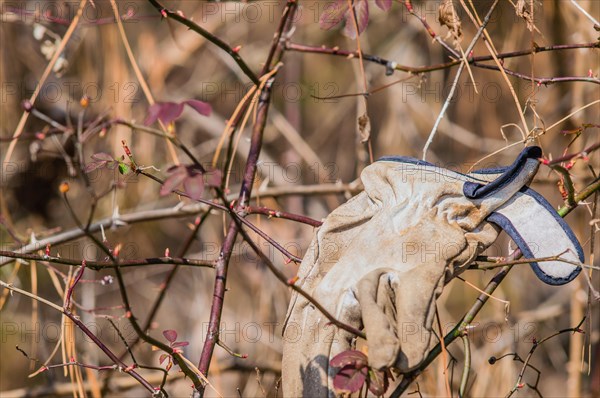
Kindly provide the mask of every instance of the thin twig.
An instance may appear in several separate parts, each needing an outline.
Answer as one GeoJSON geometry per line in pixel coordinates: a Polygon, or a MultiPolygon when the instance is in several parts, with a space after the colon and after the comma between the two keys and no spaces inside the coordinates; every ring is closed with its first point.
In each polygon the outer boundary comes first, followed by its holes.
{"type": "Polygon", "coordinates": [[[67,317],[83,332],[124,372],[129,374],[134,378],[153,395],[156,391],[153,386],[146,381],[143,377],[125,364],[103,343],[87,328],[79,318],[75,316],[68,310],[40,297],[6,283],[0,280],[0,286],[38,301],[54,309],[67,317]]]}
{"type": "MultiPolygon", "coordinates": [[[[436,34],[423,16],[417,14],[414,10],[411,0],[403,0],[405,7],[408,12],[419,20],[433,40],[437,41],[440,45],[450,53],[453,57],[457,59],[461,58],[460,54],[458,53],[436,34]]],[[[470,53],[470,50],[465,53],[470,53]]]]}
{"type": "MultiPolygon", "coordinates": [[[[67,30],[56,48],[52,57],[46,67],[33,93],[29,99],[29,103],[33,106],[46,80],[52,71],[57,61],[61,55],[79,23],[81,17],[86,4],[88,0],[81,0],[78,9],[73,18],[67,30]]],[[[22,133],[30,113],[28,111],[24,111],[14,132],[10,143],[3,160],[3,166],[10,162],[11,158],[19,137],[22,133]]]]}
{"type": "MultiPolygon", "coordinates": [[[[528,354],[526,358],[523,362],[523,366],[511,391],[507,394],[505,398],[510,398],[517,390],[523,386],[522,382],[526,368],[527,368],[532,357],[537,348],[544,343],[549,340],[561,334],[566,333],[580,333],[584,332],[580,328],[585,320],[585,316],[578,325],[574,327],[566,329],[561,330],[539,341],[534,340],[533,345],[528,354]]],[[[533,387],[537,389],[537,383],[533,387]]],[[[539,379],[539,372],[538,374],[538,381],[539,379]]]]}
{"type": "Polygon", "coordinates": [[[170,18],[188,27],[188,28],[201,35],[207,40],[211,42],[223,50],[232,57],[234,61],[238,64],[244,73],[255,85],[259,86],[259,79],[239,54],[239,51],[234,50],[234,49],[218,37],[209,32],[196,23],[177,12],[166,8],[156,0],[148,0],[161,14],[165,18],[170,18]]]}
{"type": "MultiPolygon", "coordinates": [[[[153,258],[127,260],[118,260],[119,266],[123,268],[129,267],[170,264],[197,267],[201,267],[214,268],[214,261],[208,260],[203,260],[180,257],[155,257],[153,258]]],[[[60,257],[18,252],[12,251],[0,250],[0,256],[9,258],[33,261],[43,261],[47,262],[74,266],[81,265],[82,261],[77,259],[72,259],[60,257]]],[[[91,269],[95,270],[106,269],[112,269],[117,266],[111,261],[87,261],[86,266],[91,269]]]]}
{"type": "MultiPolygon", "coordinates": [[[[211,360],[218,337],[218,333],[224,301],[226,281],[229,262],[239,230],[234,218],[231,222],[221,250],[221,255],[217,261],[214,291],[210,313],[209,324],[198,368],[202,374],[208,374],[211,360]]],[[[258,158],[262,144],[263,132],[266,124],[268,108],[270,103],[270,97],[271,83],[263,89],[258,106],[257,118],[253,128],[251,143],[243,180],[238,199],[238,206],[245,207],[250,197],[255,176],[258,158]]],[[[199,390],[201,396],[205,393],[202,386],[199,390]]]]}
{"type": "MultiPolygon", "coordinates": [[[[187,217],[205,213],[209,210],[209,206],[202,203],[194,203],[189,205],[150,210],[144,210],[120,215],[118,219],[108,217],[91,224],[87,230],[90,234],[98,232],[102,229],[119,228],[125,225],[182,217],[187,217]]],[[[273,187],[255,191],[251,193],[251,199],[258,196],[265,197],[282,197],[298,195],[305,196],[319,195],[342,194],[348,193],[353,194],[359,193],[362,187],[359,181],[348,183],[316,184],[295,186],[273,187]]],[[[25,245],[13,251],[19,253],[30,253],[44,248],[49,244],[54,246],[72,241],[85,236],[85,232],[79,228],[74,228],[25,245]]],[[[12,262],[11,258],[0,255],[0,267],[12,262]]],[[[234,200],[236,196],[232,194],[227,196],[228,201],[234,200]]]]}
{"type": "MultiPolygon", "coordinates": [[[[432,142],[438,127],[453,97],[461,74],[465,66],[465,62],[462,62],[457,70],[455,78],[447,98],[443,105],[441,110],[433,126],[423,150],[423,155],[422,159],[426,160],[427,151],[432,142]]],[[[464,53],[470,54],[473,48],[489,22],[490,18],[498,3],[498,0],[495,0],[489,10],[477,32],[464,53]]]]}
{"type": "MultiPolygon", "coordinates": [[[[383,58],[375,55],[363,53],[363,60],[381,65],[392,71],[395,70],[407,72],[413,74],[418,74],[451,68],[462,63],[462,61],[458,59],[439,64],[417,67],[402,65],[394,61],[383,58]]],[[[589,42],[591,43],[569,44],[553,45],[540,47],[535,45],[532,49],[495,54],[497,59],[505,59],[519,57],[543,52],[569,50],[584,48],[600,48],[600,42],[589,42]]],[[[285,49],[289,51],[317,54],[338,56],[348,59],[358,59],[358,55],[356,51],[341,50],[337,47],[313,46],[291,42],[285,42],[285,49]]],[[[481,62],[494,60],[494,56],[480,56],[470,57],[466,53],[468,63],[482,65],[481,62]]]]}

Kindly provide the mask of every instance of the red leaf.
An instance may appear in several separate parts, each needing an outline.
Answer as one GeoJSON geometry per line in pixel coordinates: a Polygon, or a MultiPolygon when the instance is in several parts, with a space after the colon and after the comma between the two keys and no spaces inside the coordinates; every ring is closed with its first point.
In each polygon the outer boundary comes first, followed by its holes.
{"type": "Polygon", "coordinates": [[[174,330],[164,330],[163,332],[163,336],[171,343],[175,342],[177,338],[177,332],[174,330]]]}
{"type": "Polygon", "coordinates": [[[366,355],[360,351],[354,350],[348,350],[340,353],[330,360],[330,366],[340,368],[349,365],[362,366],[366,366],[368,362],[368,359],[366,355]]]}
{"type": "Polygon", "coordinates": [[[197,174],[195,175],[186,177],[183,182],[184,186],[184,191],[189,195],[192,200],[198,200],[202,198],[202,194],[204,190],[204,180],[202,174],[197,174]]]}
{"type": "Polygon", "coordinates": [[[180,347],[184,347],[189,345],[189,342],[185,341],[181,341],[183,342],[176,342],[171,345],[172,348],[180,347]]]}
{"type": "Polygon", "coordinates": [[[98,161],[114,161],[114,160],[113,156],[107,153],[101,152],[91,155],[91,158],[98,161]]]}
{"type": "Polygon", "coordinates": [[[352,393],[357,391],[361,389],[364,384],[366,380],[367,374],[367,367],[363,367],[359,369],[352,365],[347,365],[340,370],[334,377],[333,384],[335,389],[343,392],[347,392],[352,393]]]}
{"type": "Polygon", "coordinates": [[[192,108],[197,112],[202,115],[206,116],[210,116],[212,110],[211,106],[207,103],[202,101],[196,100],[186,100],[188,101],[184,101],[184,103],[192,108]]]}
{"type": "Polygon", "coordinates": [[[392,0],[375,0],[375,4],[382,10],[384,11],[388,11],[391,7],[392,3],[392,0]]]}
{"type": "MultiPolygon", "coordinates": [[[[367,28],[369,17],[368,0],[356,0],[354,3],[354,11],[356,15],[356,23],[358,27],[358,36],[367,28]]],[[[354,20],[351,9],[348,9],[345,15],[345,27],[343,33],[348,37],[352,39],[356,39],[357,37],[354,20]]]]}
{"type": "Polygon", "coordinates": [[[161,355],[160,355],[159,359],[159,363],[161,364],[170,356],[167,354],[163,354],[161,355]]]}
{"type": "Polygon", "coordinates": [[[368,374],[368,387],[371,392],[375,395],[379,396],[383,396],[389,387],[389,383],[387,375],[385,372],[370,368],[368,374]]]}
{"type": "Polygon", "coordinates": [[[165,180],[160,190],[160,195],[162,196],[167,195],[177,188],[187,177],[187,172],[184,166],[180,166],[173,170],[172,174],[165,180]]]}
{"type": "Polygon", "coordinates": [[[321,29],[328,30],[335,26],[341,22],[348,7],[347,0],[336,0],[335,2],[327,4],[323,12],[320,17],[319,24],[321,29]]]}

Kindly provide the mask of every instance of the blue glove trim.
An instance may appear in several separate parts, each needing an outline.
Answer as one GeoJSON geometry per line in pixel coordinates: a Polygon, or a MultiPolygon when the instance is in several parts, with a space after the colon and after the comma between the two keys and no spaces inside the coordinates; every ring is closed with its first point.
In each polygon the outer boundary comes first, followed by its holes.
{"type": "MultiPolygon", "coordinates": [[[[466,182],[463,188],[463,192],[466,197],[473,199],[481,199],[486,197],[512,183],[517,178],[529,159],[539,159],[542,155],[541,148],[535,146],[524,148],[513,164],[505,169],[504,173],[493,181],[486,185],[470,182],[466,182]]],[[[486,174],[496,172],[500,169],[482,169],[477,171],[481,174],[486,174]]]]}

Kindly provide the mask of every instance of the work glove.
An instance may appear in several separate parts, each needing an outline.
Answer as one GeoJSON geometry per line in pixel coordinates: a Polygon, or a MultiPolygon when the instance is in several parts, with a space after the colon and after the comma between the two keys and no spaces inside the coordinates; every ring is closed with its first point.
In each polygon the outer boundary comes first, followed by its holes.
{"type": "MultiPolygon", "coordinates": [[[[338,320],[357,329],[363,329],[366,334],[369,366],[380,370],[394,368],[403,373],[418,367],[427,355],[431,342],[435,303],[446,283],[471,265],[477,256],[493,243],[501,230],[506,231],[528,259],[555,256],[577,263],[583,262],[583,252],[572,231],[546,200],[528,187],[538,169],[541,152],[540,147],[527,147],[510,167],[478,170],[469,174],[463,174],[438,167],[427,162],[405,157],[382,158],[364,169],[361,175],[365,190],[333,211],[318,229],[299,269],[297,284],[338,320]]],[[[284,327],[283,366],[283,391],[285,397],[311,396],[318,397],[334,396],[333,380],[337,369],[330,367],[330,359],[351,347],[354,335],[333,325],[316,307],[299,294],[293,293],[284,327]]],[[[557,285],[567,283],[577,276],[582,267],[561,261],[530,263],[537,277],[548,284],[557,285]]]]}

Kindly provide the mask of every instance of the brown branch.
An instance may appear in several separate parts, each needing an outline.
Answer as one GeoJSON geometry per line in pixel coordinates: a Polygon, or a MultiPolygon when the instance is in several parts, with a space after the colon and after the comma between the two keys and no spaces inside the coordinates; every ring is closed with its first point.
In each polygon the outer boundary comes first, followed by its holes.
{"type": "MultiPolygon", "coordinates": [[[[189,266],[214,268],[214,261],[193,259],[178,257],[156,257],[151,258],[128,260],[123,260],[117,259],[120,267],[128,267],[169,264],[189,266]]],[[[47,262],[66,265],[77,266],[82,264],[81,260],[59,257],[18,252],[12,251],[0,250],[0,256],[9,258],[36,261],[47,262]]],[[[117,266],[111,261],[86,261],[86,266],[91,269],[95,270],[106,269],[112,269],[117,266]]]]}
{"type": "Polygon", "coordinates": [[[249,214],[259,214],[268,216],[270,218],[278,218],[285,219],[302,223],[313,226],[314,227],[318,227],[322,225],[322,221],[315,220],[307,216],[299,215],[282,211],[270,209],[271,208],[252,206],[248,206],[245,211],[249,214]]]}
{"type": "MultiPolygon", "coordinates": [[[[113,270],[115,274],[122,301],[126,311],[126,315],[129,321],[137,335],[146,342],[155,346],[172,356],[180,368],[191,380],[197,389],[203,386],[200,378],[204,375],[197,375],[188,365],[180,352],[168,345],[146,334],[139,325],[133,311],[128,295],[123,275],[118,261],[114,254],[113,250],[109,249],[106,245],[90,232],[89,228],[84,228],[79,218],[70,204],[67,194],[68,188],[63,194],[63,198],[66,206],[73,220],[79,227],[82,231],[98,248],[104,252],[115,266],[113,270]]],[[[118,362],[120,359],[115,356],[118,362]]],[[[131,157],[130,153],[127,154],[131,157]]]]}
{"type": "Polygon", "coordinates": [[[403,0],[403,4],[408,12],[419,20],[424,27],[431,38],[436,41],[453,56],[453,57],[457,59],[461,58],[460,54],[459,54],[435,33],[424,17],[416,13],[414,10],[411,0],[403,0]]]}
{"type": "MultiPolygon", "coordinates": [[[[225,295],[228,266],[239,230],[238,225],[233,218],[229,225],[228,231],[221,249],[221,254],[216,264],[216,272],[213,299],[210,312],[209,324],[198,368],[204,375],[208,374],[210,364],[216,343],[219,338],[218,333],[225,295]]],[[[253,128],[251,143],[243,180],[239,195],[237,209],[241,209],[247,205],[251,193],[257,167],[258,158],[262,145],[263,134],[266,123],[268,110],[270,102],[271,80],[265,86],[260,96],[257,111],[256,121],[253,128]]],[[[199,393],[203,397],[204,390],[203,386],[197,389],[199,393]]]]}
{"type": "MultiPolygon", "coordinates": [[[[401,65],[396,62],[374,55],[363,53],[363,59],[367,61],[385,66],[388,71],[398,70],[414,74],[418,74],[446,69],[460,64],[463,60],[459,59],[439,64],[417,67],[401,65]]],[[[568,44],[539,47],[537,46],[530,49],[511,52],[501,53],[497,55],[497,59],[505,59],[524,56],[542,52],[566,50],[586,48],[600,48],[600,42],[590,42],[592,43],[568,44]]],[[[358,53],[355,51],[342,50],[337,47],[330,48],[323,46],[319,47],[289,42],[285,42],[285,46],[286,50],[298,52],[339,56],[351,59],[355,58],[358,59],[358,53]]],[[[479,56],[466,58],[469,64],[476,64],[485,61],[493,61],[493,56],[479,56]]],[[[476,66],[482,67],[480,63],[476,66]]]]}
{"type": "MultiPolygon", "coordinates": [[[[591,77],[582,77],[574,76],[542,78],[527,75],[504,68],[506,74],[522,79],[532,81],[540,85],[548,85],[556,83],[567,82],[587,82],[591,83],[600,84],[600,79],[591,77]]],[[[499,71],[500,70],[497,66],[493,65],[489,65],[478,63],[473,63],[473,65],[480,68],[499,71]]]]}
{"type": "MultiPolygon", "coordinates": [[[[244,218],[248,213],[248,206],[242,205],[235,206],[235,212],[225,206],[219,204],[205,199],[192,199],[194,200],[207,205],[230,213],[235,218],[239,219],[244,224],[250,228],[271,244],[291,260],[295,262],[299,262],[302,260],[290,253],[272,238],[250,222],[244,218]]],[[[137,173],[148,177],[162,185],[164,181],[152,175],[139,170],[137,173]]],[[[186,197],[191,199],[188,194],[180,190],[175,189],[172,192],[180,196],[186,197]]],[[[303,219],[307,217],[286,213],[291,217],[303,219]]],[[[222,194],[220,188],[216,191],[222,196],[223,202],[226,202],[226,198],[222,194]]],[[[266,209],[266,214],[275,213],[275,211],[271,209],[266,209]]]]}
{"type": "Polygon", "coordinates": [[[157,0],[148,0],[161,14],[165,18],[170,18],[186,26],[190,29],[204,37],[207,40],[211,42],[229,54],[242,70],[255,85],[259,85],[259,79],[240,56],[238,51],[235,50],[230,46],[218,37],[209,32],[196,23],[185,17],[179,13],[165,8],[157,0]]]}
{"type": "Polygon", "coordinates": [[[590,153],[600,148],[600,142],[593,144],[579,152],[565,155],[561,157],[553,159],[547,162],[543,161],[544,164],[549,165],[553,165],[574,159],[575,158],[586,156],[590,153]]]}
{"type": "Polygon", "coordinates": [[[338,320],[328,311],[314,298],[311,295],[295,284],[294,279],[290,280],[284,275],[262,251],[251,238],[247,235],[245,231],[241,230],[241,233],[246,241],[251,247],[256,254],[260,257],[263,262],[277,278],[284,284],[304,297],[312,304],[334,325],[353,334],[366,340],[366,335],[361,331],[338,320]]]}
{"type": "MultiPolygon", "coordinates": [[[[206,204],[195,203],[179,207],[170,207],[161,209],[147,210],[120,215],[118,218],[108,217],[91,224],[87,231],[91,233],[97,233],[102,229],[119,228],[125,225],[162,220],[166,219],[193,216],[205,213],[210,209],[206,204]]],[[[362,186],[358,180],[350,183],[338,183],[275,187],[268,188],[252,192],[250,198],[263,197],[282,197],[298,195],[303,196],[339,194],[356,194],[362,190],[362,186]]],[[[73,241],[86,235],[80,228],[74,228],[22,246],[14,251],[21,254],[26,253],[31,253],[44,248],[49,244],[53,246],[73,241]]],[[[0,254],[0,267],[12,263],[12,259],[0,254]]],[[[227,201],[235,200],[233,195],[227,195],[227,201]]]]}

